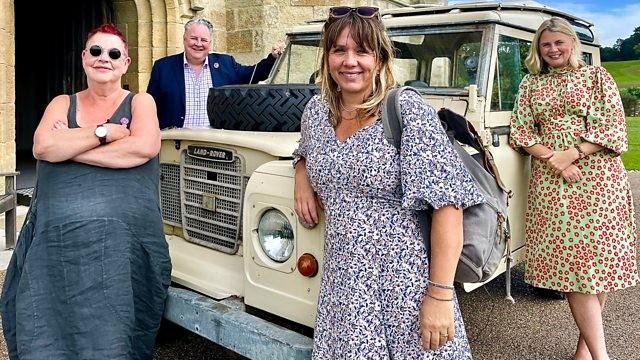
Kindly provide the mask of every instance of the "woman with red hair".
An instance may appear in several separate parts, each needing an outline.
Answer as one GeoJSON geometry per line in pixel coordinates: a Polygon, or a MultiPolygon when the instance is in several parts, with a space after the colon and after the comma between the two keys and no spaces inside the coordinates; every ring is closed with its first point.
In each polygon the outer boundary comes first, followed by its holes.
{"type": "Polygon", "coordinates": [[[34,197],[6,275],[1,302],[3,329],[11,359],[151,359],[156,335],[161,320],[170,279],[171,266],[163,231],[158,195],[160,135],[154,99],[146,93],[134,94],[122,88],[121,80],[131,62],[125,37],[113,24],[104,24],[89,32],[81,57],[88,84],[87,89],[71,95],[59,95],[49,103],[34,135],[33,155],[38,161],[37,183],[34,197]]]}

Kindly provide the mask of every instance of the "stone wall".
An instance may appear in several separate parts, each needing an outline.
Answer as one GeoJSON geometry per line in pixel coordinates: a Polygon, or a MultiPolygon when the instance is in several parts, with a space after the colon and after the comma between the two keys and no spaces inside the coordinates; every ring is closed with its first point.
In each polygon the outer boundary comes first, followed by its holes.
{"type": "MultiPolygon", "coordinates": [[[[398,1],[388,0],[261,0],[199,0],[204,8],[195,15],[208,18],[214,24],[213,51],[231,53],[239,62],[247,64],[253,63],[266,56],[277,41],[285,39],[286,32],[308,20],[326,18],[329,7],[338,5],[359,6],[377,6],[383,9],[401,6],[398,1]]],[[[448,0],[413,0],[412,3],[439,4],[446,4],[448,0]]]]}
{"type": "MultiPolygon", "coordinates": [[[[0,172],[11,172],[15,170],[15,155],[16,151],[15,140],[15,42],[13,16],[13,1],[5,0],[0,0],[0,47],[3,51],[0,51],[0,172]]],[[[4,179],[0,179],[0,192],[4,192],[4,179]]]]}
{"type": "MultiPolygon", "coordinates": [[[[128,87],[133,90],[139,91],[139,80],[137,75],[140,70],[145,70],[150,71],[150,69],[140,69],[139,54],[139,42],[138,13],[136,3],[132,0],[113,0],[114,9],[116,14],[117,24],[118,28],[123,32],[128,41],[129,53],[132,60],[128,72],[123,76],[122,80],[123,86],[128,87]]],[[[147,42],[151,39],[140,39],[147,42]]]]}
{"type": "Polygon", "coordinates": [[[227,45],[226,52],[233,54],[241,63],[253,63],[269,53],[273,44],[280,40],[284,40],[287,32],[294,27],[302,24],[307,20],[327,18],[329,7],[338,5],[359,6],[369,5],[382,8],[397,7],[397,2],[380,0],[250,0],[226,0],[226,29],[227,45]]]}

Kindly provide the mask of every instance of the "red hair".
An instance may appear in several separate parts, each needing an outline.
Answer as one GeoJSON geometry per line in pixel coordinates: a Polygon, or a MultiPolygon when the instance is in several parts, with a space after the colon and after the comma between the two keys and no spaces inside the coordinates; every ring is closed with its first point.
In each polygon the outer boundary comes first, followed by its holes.
{"type": "Polygon", "coordinates": [[[128,54],[128,44],[126,39],[122,32],[112,23],[105,23],[91,30],[87,35],[85,45],[89,40],[89,39],[98,33],[102,33],[114,35],[121,39],[124,44],[124,51],[128,54]]]}

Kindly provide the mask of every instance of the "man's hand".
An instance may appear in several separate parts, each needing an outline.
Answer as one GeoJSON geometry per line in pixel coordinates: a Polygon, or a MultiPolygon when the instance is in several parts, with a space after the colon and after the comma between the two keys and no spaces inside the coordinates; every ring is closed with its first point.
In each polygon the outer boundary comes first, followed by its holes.
{"type": "Polygon", "coordinates": [[[285,44],[284,41],[280,40],[274,44],[271,51],[272,57],[273,55],[276,59],[277,58],[283,53],[285,48],[285,44]]]}

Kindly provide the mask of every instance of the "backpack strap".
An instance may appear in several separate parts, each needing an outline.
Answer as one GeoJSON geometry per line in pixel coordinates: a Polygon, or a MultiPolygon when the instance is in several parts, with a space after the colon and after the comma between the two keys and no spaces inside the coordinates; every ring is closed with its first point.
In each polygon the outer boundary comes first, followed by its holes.
{"type": "Polygon", "coordinates": [[[400,150],[402,129],[401,119],[396,114],[396,98],[399,98],[399,93],[403,90],[403,87],[391,89],[383,99],[381,112],[384,135],[388,143],[393,145],[396,149],[400,150]]]}
{"type": "Polygon", "coordinates": [[[506,187],[501,178],[492,154],[486,150],[480,140],[480,137],[477,132],[472,123],[467,120],[464,116],[460,115],[449,109],[445,108],[442,108],[437,112],[440,119],[451,131],[456,140],[475,149],[480,154],[483,159],[483,165],[495,178],[499,187],[511,196],[511,191],[506,187]]]}
{"type": "Polygon", "coordinates": [[[413,91],[420,95],[419,91],[414,88],[407,86],[400,87],[394,88],[388,92],[383,101],[381,111],[383,128],[385,139],[397,149],[400,150],[403,125],[400,102],[400,96],[403,91],[413,91]]]}

